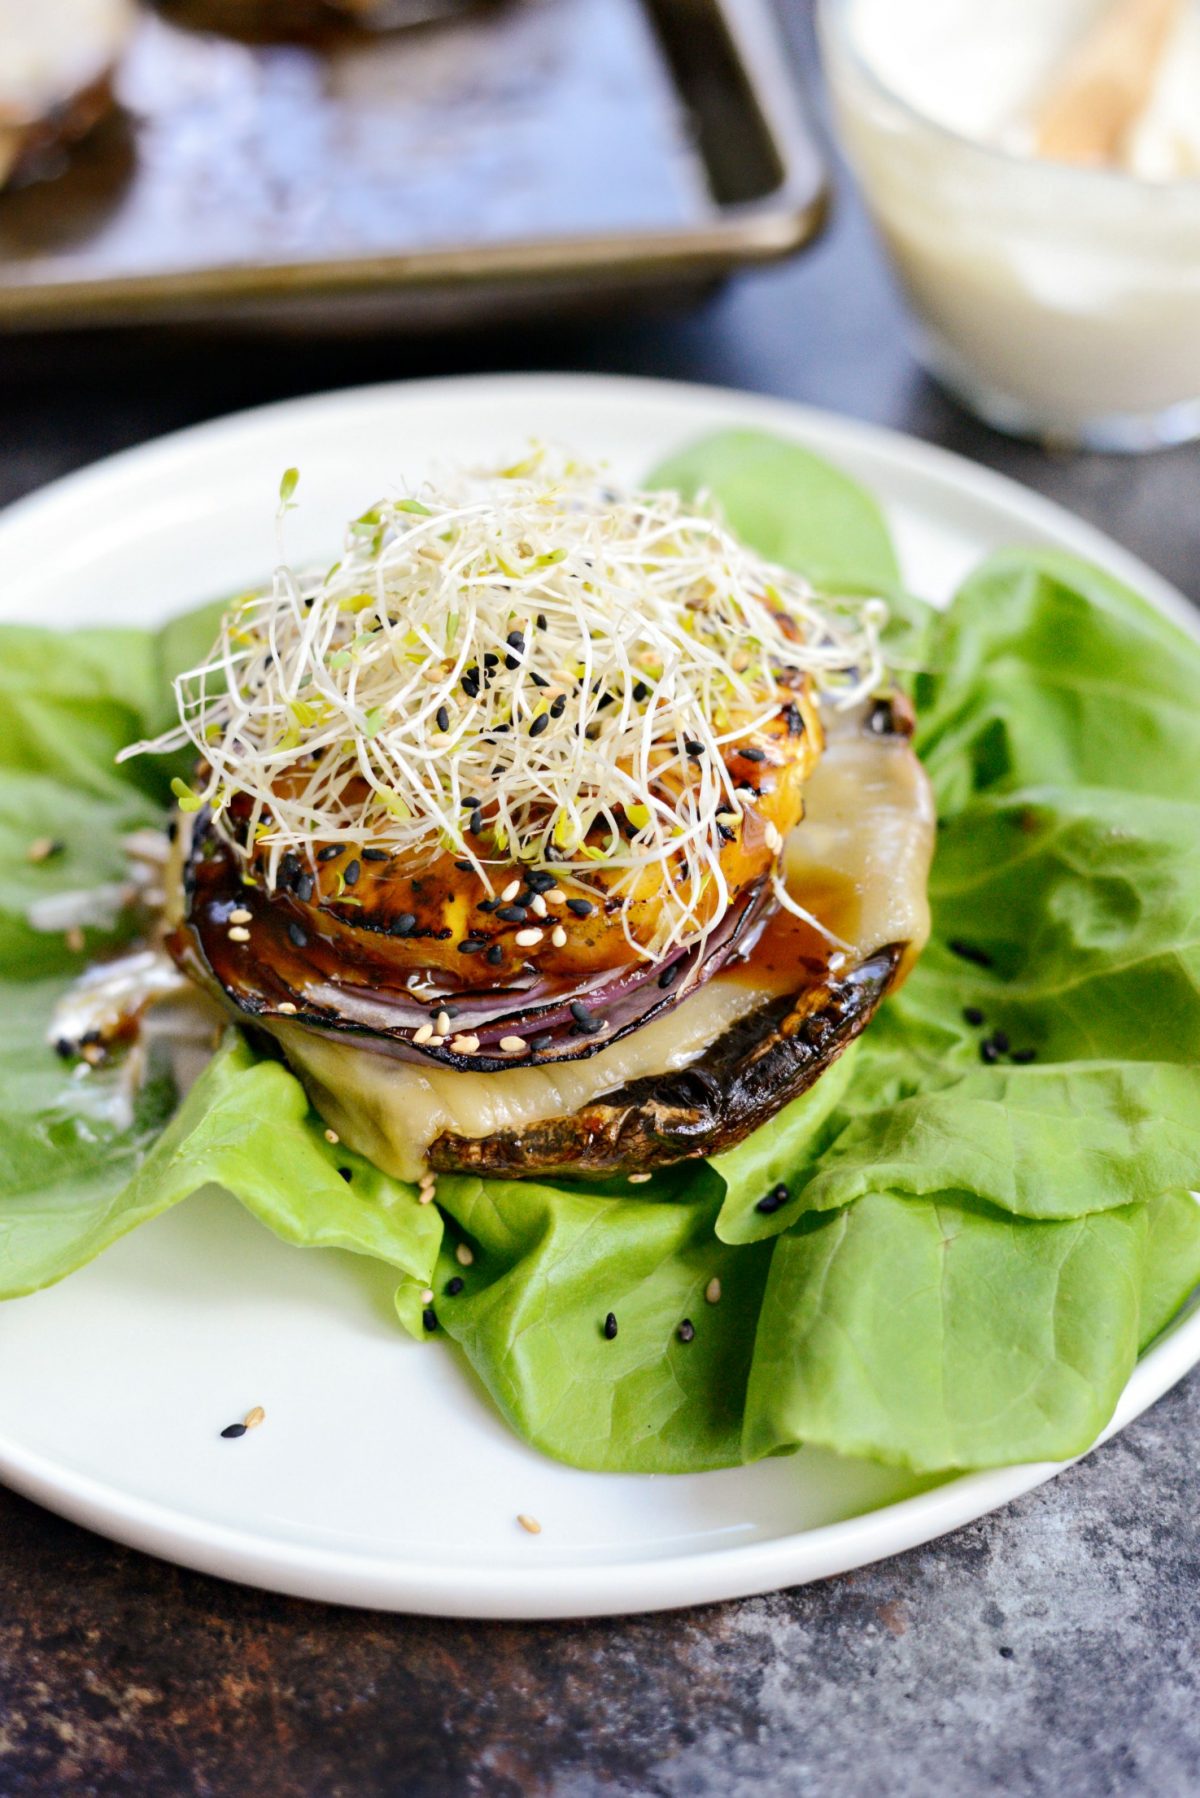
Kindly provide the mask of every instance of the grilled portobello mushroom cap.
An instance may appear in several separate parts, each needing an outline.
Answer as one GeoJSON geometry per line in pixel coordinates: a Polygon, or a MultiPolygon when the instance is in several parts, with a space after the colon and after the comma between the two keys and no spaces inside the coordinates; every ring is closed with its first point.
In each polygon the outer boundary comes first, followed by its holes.
{"type": "Polygon", "coordinates": [[[635,1080],[572,1113],[478,1139],[444,1132],[431,1144],[427,1159],[434,1171],[522,1177],[557,1176],[602,1179],[720,1153],[735,1146],[809,1088],[869,1023],[900,968],[904,945],[890,945],[845,971],[764,1005],[740,1019],[687,1068],[635,1080]]]}

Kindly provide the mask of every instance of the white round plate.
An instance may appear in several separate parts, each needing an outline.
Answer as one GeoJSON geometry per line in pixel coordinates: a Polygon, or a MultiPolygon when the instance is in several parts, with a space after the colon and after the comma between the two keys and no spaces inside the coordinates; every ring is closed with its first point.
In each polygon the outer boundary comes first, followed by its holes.
{"type": "MultiPolygon", "coordinates": [[[[207,1193],[132,1235],[59,1287],[0,1308],[0,1474],[14,1489],[123,1542],[211,1573],[307,1597],[435,1614],[522,1618],[637,1612],[746,1595],[840,1572],[934,1538],[1050,1478],[1054,1465],[1026,1466],[935,1483],[813,1451],[739,1470],[688,1477],[589,1475],[548,1462],[513,1438],[445,1345],[412,1343],[395,1324],[388,1270],[345,1254],[301,1253],[278,1242],[224,1195],[207,1193]],[[220,1440],[219,1428],[261,1403],[268,1422],[238,1443],[220,1440]],[[515,1524],[521,1511],[541,1520],[536,1538],[515,1524]]],[[[724,425],[761,426],[798,439],[856,474],[887,507],[910,586],[940,600],[983,553],[1016,542],[1057,545],[1091,556],[1190,625],[1195,617],[1177,592],[1098,533],[1024,489],[919,442],[787,404],[704,388],[605,378],[499,377],[389,386],[279,405],[184,432],[63,480],[0,516],[1,615],[11,620],[147,624],[264,576],[276,557],[274,514],[281,471],[299,466],[301,507],[288,522],[289,555],[318,558],[339,540],[342,524],[391,483],[419,479],[437,462],[507,456],[534,435],[569,444],[633,480],[686,439],[724,425]]],[[[1111,1428],[1124,1426],[1200,1359],[1200,1314],[1192,1313],[1148,1352],[1131,1379],[1111,1428]]]]}

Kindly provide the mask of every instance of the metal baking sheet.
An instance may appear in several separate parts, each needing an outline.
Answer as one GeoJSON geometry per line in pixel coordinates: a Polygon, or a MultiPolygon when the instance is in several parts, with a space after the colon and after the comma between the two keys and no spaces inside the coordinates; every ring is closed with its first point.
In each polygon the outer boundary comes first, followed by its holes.
{"type": "Polygon", "coordinates": [[[335,322],[359,314],[400,324],[452,323],[611,297],[618,291],[706,284],[742,263],[790,254],[817,230],[823,210],[823,170],[790,81],[767,0],[484,0],[417,27],[381,33],[309,19],[283,36],[247,26],[256,8],[242,0],[166,0],[145,15],[115,80],[119,109],[55,176],[0,194],[0,326],[80,325],[187,317],[217,321],[269,315],[335,322]]]}

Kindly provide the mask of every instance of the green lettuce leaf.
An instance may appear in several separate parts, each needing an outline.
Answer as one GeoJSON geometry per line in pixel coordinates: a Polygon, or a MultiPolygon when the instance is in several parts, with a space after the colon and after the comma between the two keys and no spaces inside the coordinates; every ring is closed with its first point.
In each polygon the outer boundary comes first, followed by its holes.
{"type": "Polygon", "coordinates": [[[170,677],[204,651],[213,613],[160,634],[0,632],[0,688],[14,724],[0,749],[0,967],[12,1029],[0,1050],[0,1294],[28,1291],[69,1271],[135,1224],[216,1179],[288,1241],[355,1248],[398,1269],[398,1312],[409,1329],[456,1342],[513,1428],[541,1450],[582,1467],[689,1472],[812,1443],[932,1472],[1079,1453],[1105,1424],[1139,1349],[1169,1324],[1200,1280],[1200,1209],[1186,1191],[1200,1182],[1200,723],[1200,647],[1120,583],[1070,556],[1031,550],[990,558],[941,615],[904,593],[883,513],[851,480],[794,445],[751,432],[726,432],[684,451],[655,472],[657,484],[712,492],[735,529],[766,554],[835,592],[883,591],[894,609],[888,650],[919,703],[918,748],[932,778],[942,827],[931,888],[935,936],[918,969],[857,1045],[805,1096],[738,1148],[635,1186],[440,1179],[438,1201],[469,1264],[440,1247],[439,1211],[331,1144],[292,1075],[233,1035],[179,1110],[165,1076],[150,1079],[128,1129],[106,1122],[104,1074],[73,1080],[42,1041],[56,982],[76,962],[62,941],[29,930],[31,901],[120,876],[114,837],[154,815],[173,769],[150,762],[111,766],[117,747],[170,721],[170,677]],[[62,854],[32,866],[24,850],[37,834],[62,837],[62,854]],[[757,1202],[782,1183],[788,1202],[766,1215],[757,1202]]]}
{"type": "Polygon", "coordinates": [[[890,591],[900,586],[900,572],[888,528],[877,502],[849,476],[800,446],[758,431],[728,430],[701,440],[660,464],[649,477],[651,487],[675,489],[690,499],[703,490],[715,496],[732,531],[772,561],[801,572],[823,591],[890,591]]]}
{"type": "Polygon", "coordinates": [[[713,1229],[722,1195],[716,1182],[701,1177],[687,1200],[617,1199],[538,1183],[441,1176],[437,1200],[474,1256],[467,1268],[447,1256],[439,1273],[438,1321],[462,1349],[510,1425],[532,1445],[575,1466],[611,1471],[682,1472],[725,1466],[739,1462],[744,1400],[758,1312],[771,1254],[770,1244],[734,1249],[718,1241],[713,1229]],[[603,1327],[610,1311],[617,1320],[617,1336],[607,1340],[603,1327]],[[720,1299],[712,1304],[705,1295],[715,1277],[720,1283],[720,1299]],[[695,1330],[691,1341],[681,1341],[677,1330],[687,1320],[695,1330]],[[445,1292],[454,1277],[465,1282],[460,1294],[445,1292]]]}

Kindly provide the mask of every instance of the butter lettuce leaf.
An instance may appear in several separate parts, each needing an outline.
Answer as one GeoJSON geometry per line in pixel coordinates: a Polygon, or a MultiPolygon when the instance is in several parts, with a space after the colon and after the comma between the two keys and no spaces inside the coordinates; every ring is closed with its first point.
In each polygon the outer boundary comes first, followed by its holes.
{"type": "MultiPolygon", "coordinates": [[[[354,1248],[397,1268],[399,1316],[414,1332],[456,1342],[511,1426],[540,1450],[581,1467],[689,1472],[811,1444],[933,1472],[1080,1453],[1104,1426],[1139,1351],[1177,1316],[1200,1276],[1200,1022],[1200,647],[1168,619],[1105,573],[1055,551],[1014,551],[988,559],[941,614],[905,594],[883,512],[853,481],[796,446],[756,432],[725,432],[683,451],[655,472],[656,483],[712,493],[735,529],[765,553],[835,593],[884,592],[894,609],[888,649],[918,703],[918,748],[933,782],[941,827],[931,887],[934,939],[905,987],[815,1089],[736,1149],[634,1186],[441,1178],[435,1208],[325,1138],[297,1080],[234,1033],[180,1106],[166,1071],[154,1071],[127,1126],[110,1120],[103,1073],[74,1079],[44,1041],[50,1005],[79,956],[28,920],[38,898],[120,879],[119,833],[161,815],[170,763],[112,764],[117,748],[169,722],[171,676],[204,651],[213,611],[158,633],[0,631],[0,692],[12,723],[0,746],[0,975],[8,1027],[0,1044],[0,1296],[36,1290],[209,1180],[222,1184],[289,1242],[354,1248]],[[32,835],[60,836],[64,850],[43,864],[24,857],[32,835]],[[759,1199],[782,1184],[787,1201],[761,1213],[759,1199]]],[[[88,944],[118,943],[124,919],[88,944]]]]}

